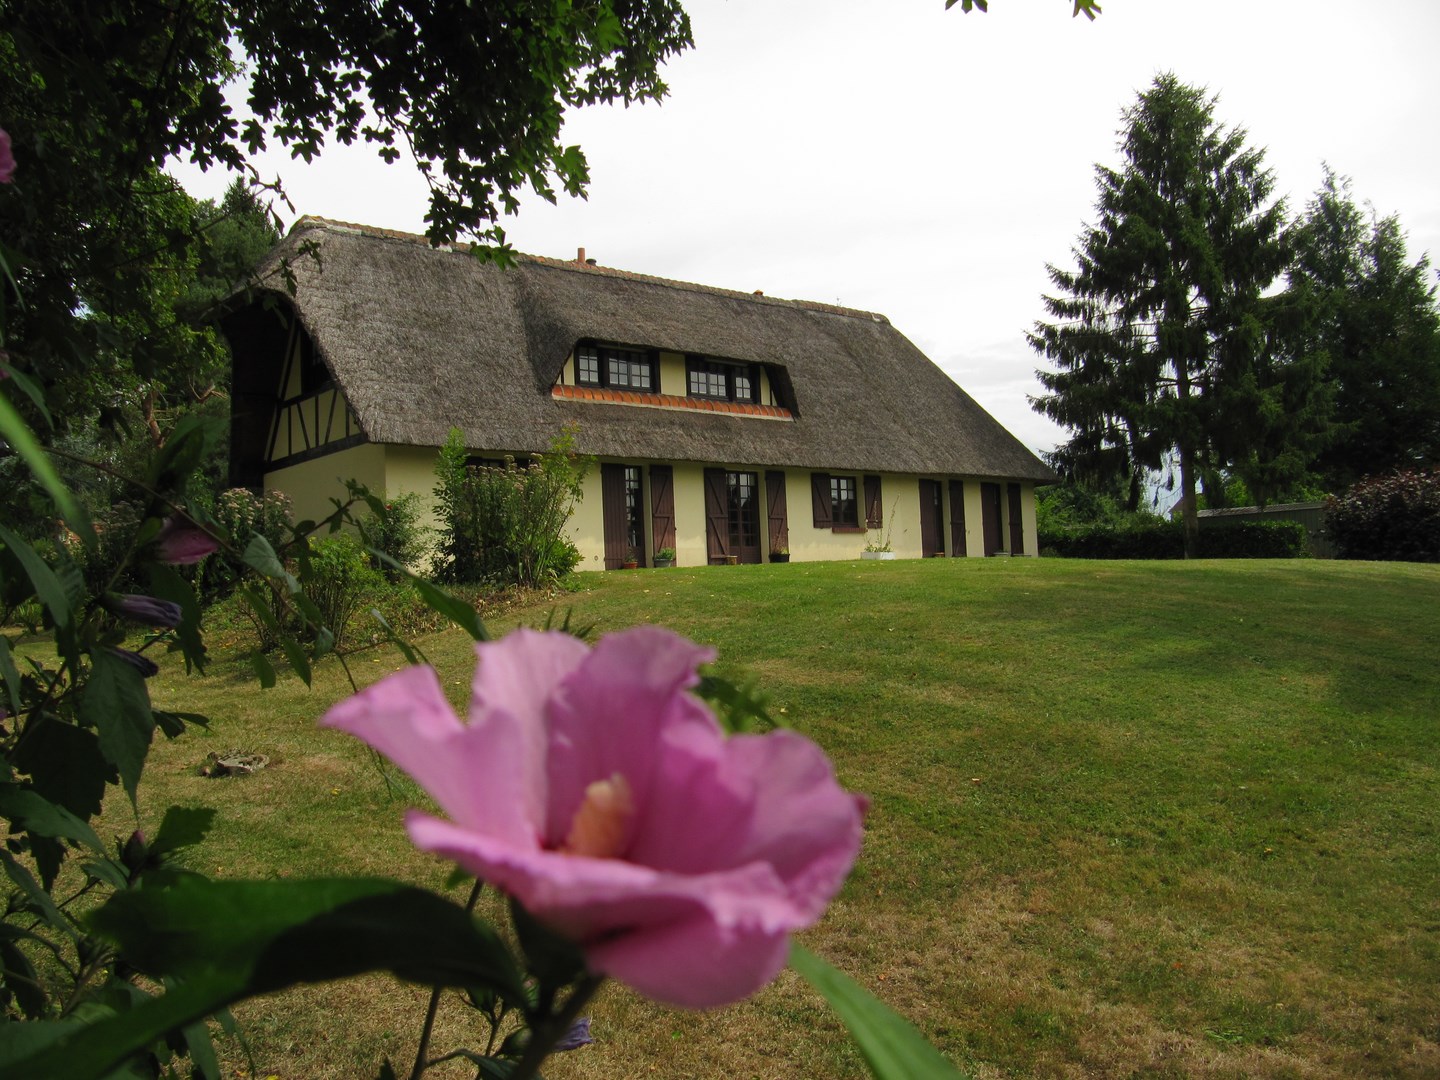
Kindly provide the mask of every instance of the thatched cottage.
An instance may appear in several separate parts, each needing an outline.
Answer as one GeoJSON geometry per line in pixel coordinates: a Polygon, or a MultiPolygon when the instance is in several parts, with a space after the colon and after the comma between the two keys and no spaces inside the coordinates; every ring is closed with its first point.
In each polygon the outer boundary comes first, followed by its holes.
{"type": "Polygon", "coordinates": [[[619,567],[632,553],[645,566],[661,548],[675,548],[679,565],[761,561],[784,549],[796,560],[857,558],[867,541],[888,538],[899,557],[1034,554],[1036,546],[1033,488],[1053,477],[1045,466],[879,314],[653,278],[594,265],[523,256],[503,271],[460,250],[430,248],[421,238],[305,217],[271,257],[289,256],[295,293],[279,287],[231,313],[223,325],[234,350],[232,482],[285,491],[301,517],[323,517],[349,477],[379,492],[432,491],[436,451],[455,425],[478,460],[542,453],[565,425],[575,425],[578,450],[600,458],[569,528],[588,569],[619,567]]]}

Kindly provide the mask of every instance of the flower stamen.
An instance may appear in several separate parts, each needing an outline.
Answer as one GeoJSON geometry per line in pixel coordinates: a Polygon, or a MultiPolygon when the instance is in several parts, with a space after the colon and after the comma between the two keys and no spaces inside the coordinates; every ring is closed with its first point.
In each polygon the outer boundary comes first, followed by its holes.
{"type": "Polygon", "coordinates": [[[569,833],[559,850],[566,854],[602,858],[619,858],[627,846],[630,822],[635,810],[630,785],[620,773],[614,773],[610,778],[593,782],[586,787],[584,798],[572,821],[569,833]]]}

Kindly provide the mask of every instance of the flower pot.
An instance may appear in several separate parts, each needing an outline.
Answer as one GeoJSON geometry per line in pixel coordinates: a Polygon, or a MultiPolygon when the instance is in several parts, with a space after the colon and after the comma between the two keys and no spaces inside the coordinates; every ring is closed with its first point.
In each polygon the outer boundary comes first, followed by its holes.
{"type": "Polygon", "coordinates": [[[886,561],[895,560],[897,556],[895,552],[891,551],[863,551],[860,557],[864,560],[877,560],[886,561]]]}
{"type": "Polygon", "coordinates": [[[654,568],[669,568],[674,566],[674,559],[662,559],[656,558],[653,564],[654,568]]]}
{"type": "Polygon", "coordinates": [[[739,561],[739,555],[727,555],[725,558],[725,565],[738,565],[739,561]]]}
{"type": "Polygon", "coordinates": [[[638,566],[638,561],[634,560],[627,560],[622,563],[622,569],[636,569],[638,566]]]}
{"type": "Polygon", "coordinates": [[[788,563],[790,560],[790,554],[787,552],[781,553],[771,552],[769,556],[770,563],[788,563]]]}

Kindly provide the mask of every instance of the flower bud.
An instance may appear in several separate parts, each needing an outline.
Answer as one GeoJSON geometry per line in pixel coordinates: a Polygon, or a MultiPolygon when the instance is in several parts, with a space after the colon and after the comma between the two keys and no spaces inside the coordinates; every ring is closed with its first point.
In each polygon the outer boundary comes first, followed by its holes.
{"type": "Polygon", "coordinates": [[[164,628],[176,628],[182,620],[182,611],[179,605],[173,602],[138,594],[107,597],[106,607],[116,614],[146,625],[164,628]]]}
{"type": "Polygon", "coordinates": [[[581,1017],[574,1022],[566,1033],[553,1046],[553,1052],[561,1052],[575,1050],[595,1042],[590,1032],[590,1017],[581,1017]]]}
{"type": "Polygon", "coordinates": [[[188,521],[172,517],[166,519],[162,528],[155,541],[159,559],[163,562],[176,565],[187,565],[195,563],[216,550],[219,545],[217,540],[188,521]]]}
{"type": "Polygon", "coordinates": [[[109,653],[133,667],[140,672],[142,676],[148,678],[158,673],[159,667],[154,661],[139,653],[127,649],[115,647],[106,649],[109,653]]]}

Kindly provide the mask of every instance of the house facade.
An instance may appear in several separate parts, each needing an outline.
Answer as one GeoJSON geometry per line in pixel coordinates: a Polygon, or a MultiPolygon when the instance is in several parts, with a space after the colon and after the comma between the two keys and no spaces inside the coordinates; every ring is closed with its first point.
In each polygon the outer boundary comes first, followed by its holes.
{"type": "Polygon", "coordinates": [[[660,549],[674,548],[678,565],[760,562],[783,550],[794,561],[856,558],[868,543],[889,545],[900,558],[1035,554],[1034,486],[1054,478],[1047,468],[882,317],[871,313],[657,279],[596,266],[582,255],[573,262],[521,256],[505,270],[483,262],[464,249],[433,249],[421,238],[305,217],[270,258],[269,273],[286,269],[295,286],[251,293],[223,321],[233,352],[231,483],[288,493],[300,518],[325,516],[348,478],[391,496],[412,491],[431,497],[437,449],[456,426],[477,462],[536,456],[567,426],[579,451],[599,458],[568,529],[587,570],[651,563],[660,549]]]}

